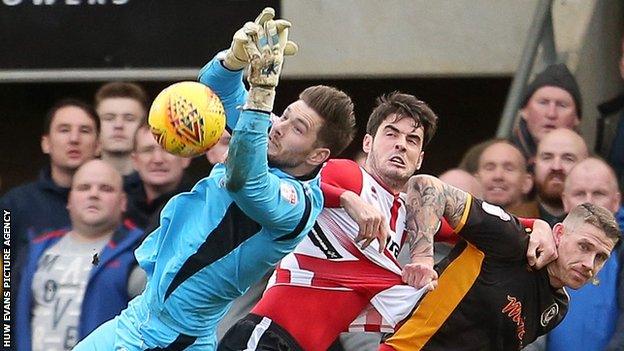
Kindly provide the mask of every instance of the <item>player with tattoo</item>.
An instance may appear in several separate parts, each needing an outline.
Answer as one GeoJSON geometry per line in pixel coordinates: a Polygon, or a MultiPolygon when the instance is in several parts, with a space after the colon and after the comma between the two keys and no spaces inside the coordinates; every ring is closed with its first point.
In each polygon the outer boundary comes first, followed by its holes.
{"type": "Polygon", "coordinates": [[[375,331],[392,332],[399,321],[405,318],[424,292],[435,287],[437,275],[433,269],[433,230],[418,236],[416,231],[406,230],[406,195],[403,191],[409,179],[420,167],[424,154],[423,149],[433,137],[437,123],[437,116],[425,103],[408,94],[393,93],[381,97],[368,122],[362,149],[367,153],[366,164],[361,168],[351,160],[330,160],[321,172],[322,186],[325,198],[325,206],[312,230],[293,252],[285,257],[278,266],[263,297],[250,314],[232,327],[220,342],[219,350],[238,350],[242,349],[273,350],[278,346],[288,350],[326,350],[342,331],[375,331]],[[398,253],[407,241],[413,262],[402,268],[397,261],[398,253]],[[267,344],[269,337],[273,341],[272,348],[257,348],[257,339],[267,344]],[[268,336],[262,331],[269,326],[281,330],[268,336]],[[363,240],[361,247],[355,244],[363,240]]]}
{"type": "MultiPolygon", "coordinates": [[[[395,303],[413,306],[423,291],[402,283],[402,270],[396,259],[408,236],[405,232],[405,195],[402,191],[411,175],[421,167],[424,146],[432,139],[436,129],[437,117],[425,103],[408,94],[393,93],[381,97],[368,122],[363,148],[368,155],[363,169],[352,160],[330,160],[321,171],[322,188],[325,198],[325,207],[311,232],[294,251],[280,262],[263,297],[250,314],[231,328],[219,345],[221,350],[238,350],[245,347],[261,325],[268,322],[284,330],[275,343],[288,344],[291,350],[326,350],[342,331],[392,331],[397,322],[406,317],[408,313],[396,314],[395,303]],[[364,241],[360,248],[355,244],[359,241],[364,241]]],[[[432,257],[426,266],[415,261],[412,274],[404,276],[418,288],[436,280],[432,257]]],[[[419,247],[414,253],[429,252],[419,247]]]]}
{"type": "Polygon", "coordinates": [[[573,209],[563,222],[556,224],[553,229],[558,258],[541,269],[532,269],[527,263],[525,253],[530,237],[525,225],[499,207],[474,198],[469,194],[446,184],[431,176],[417,175],[410,180],[408,186],[408,224],[424,237],[439,225],[443,216],[463,239],[437,268],[439,274],[438,287],[423,298],[400,329],[379,348],[384,351],[428,350],[518,350],[559,324],[566,314],[569,298],[564,287],[579,289],[600,270],[618,241],[619,231],[613,215],[605,209],[588,203],[582,204],[573,209]]]}

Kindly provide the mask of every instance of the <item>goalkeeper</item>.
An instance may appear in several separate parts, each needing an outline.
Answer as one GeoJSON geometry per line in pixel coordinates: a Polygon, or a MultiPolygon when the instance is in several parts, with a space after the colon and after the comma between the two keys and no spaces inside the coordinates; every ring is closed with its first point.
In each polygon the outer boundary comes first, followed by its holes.
{"type": "Polygon", "coordinates": [[[216,346],[216,326],[235,298],[241,295],[299,243],[311,228],[322,208],[322,198],[318,173],[323,162],[332,154],[339,154],[353,139],[355,124],[352,101],[345,93],[329,87],[315,86],[304,90],[297,101],[289,105],[280,118],[274,121],[270,130],[270,115],[284,55],[294,54],[298,47],[287,39],[290,22],[273,19],[274,11],[267,7],[254,22],[249,22],[235,34],[231,48],[219,54],[202,69],[199,79],[218,94],[224,105],[232,137],[227,163],[216,165],[209,176],[199,181],[190,192],[179,194],[170,200],[161,213],[160,226],[148,236],[135,253],[140,266],[147,272],[148,282],[143,294],[134,299],[120,315],[102,325],[76,346],[74,350],[213,350],[216,346]],[[244,68],[248,68],[249,93],[244,88],[242,78],[244,68]]]}

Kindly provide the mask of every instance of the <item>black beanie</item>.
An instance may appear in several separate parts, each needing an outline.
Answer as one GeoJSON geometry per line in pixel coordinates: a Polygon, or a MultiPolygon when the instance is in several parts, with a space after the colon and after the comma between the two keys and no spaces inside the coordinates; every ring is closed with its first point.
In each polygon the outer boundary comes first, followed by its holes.
{"type": "Polygon", "coordinates": [[[577,114],[580,120],[582,115],[581,94],[577,83],[574,77],[565,64],[561,63],[548,66],[544,71],[537,75],[531,83],[527,86],[523,101],[521,106],[525,107],[532,95],[539,89],[545,86],[552,86],[560,88],[568,92],[572,97],[576,106],[577,114]]]}

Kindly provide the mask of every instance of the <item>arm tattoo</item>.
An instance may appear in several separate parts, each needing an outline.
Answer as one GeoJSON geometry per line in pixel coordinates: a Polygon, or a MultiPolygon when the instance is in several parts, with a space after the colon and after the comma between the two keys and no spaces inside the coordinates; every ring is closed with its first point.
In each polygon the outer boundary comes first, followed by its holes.
{"type": "Polygon", "coordinates": [[[434,236],[440,225],[441,218],[444,216],[449,224],[454,228],[458,225],[464,211],[467,194],[442,182],[435,177],[419,175],[411,178],[408,184],[407,197],[407,237],[411,257],[433,257],[433,244],[434,236]]]}

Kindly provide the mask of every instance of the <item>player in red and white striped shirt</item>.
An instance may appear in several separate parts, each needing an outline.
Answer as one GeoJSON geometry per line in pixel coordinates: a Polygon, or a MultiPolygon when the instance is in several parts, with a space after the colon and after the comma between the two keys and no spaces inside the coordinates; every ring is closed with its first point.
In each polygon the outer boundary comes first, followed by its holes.
{"type": "Polygon", "coordinates": [[[334,160],[327,163],[321,174],[326,207],[320,215],[314,228],[295,250],[281,261],[263,297],[248,318],[243,319],[228,332],[220,344],[220,349],[263,349],[263,344],[275,343],[275,337],[263,336],[273,326],[278,339],[294,348],[309,350],[326,350],[342,331],[393,331],[397,323],[406,316],[422,294],[425,289],[419,289],[434,281],[437,276],[433,270],[432,242],[425,241],[413,246],[412,253],[425,256],[414,257],[415,264],[403,276],[397,257],[402,245],[409,240],[406,230],[404,187],[409,178],[419,169],[424,155],[423,147],[433,138],[438,118],[425,103],[408,94],[393,93],[380,99],[369,120],[362,148],[368,155],[365,165],[361,168],[351,160],[334,160]],[[366,240],[362,248],[355,243],[361,239],[366,240]],[[371,240],[380,236],[379,242],[371,240]]]}
{"type": "MultiPolygon", "coordinates": [[[[249,315],[237,322],[227,333],[219,344],[219,350],[326,350],[342,331],[374,331],[393,332],[403,318],[407,316],[423,294],[437,284],[437,275],[433,269],[433,235],[421,235],[413,220],[406,218],[406,195],[403,191],[408,180],[420,167],[424,155],[423,148],[432,138],[436,128],[437,118],[425,103],[408,94],[394,93],[380,99],[368,122],[362,149],[368,154],[363,168],[349,160],[330,160],[321,171],[322,187],[325,197],[325,207],[312,230],[293,252],[282,259],[269,283],[265,294],[249,315]],[[401,269],[397,261],[398,253],[407,241],[412,262],[401,269]],[[356,244],[364,239],[363,246],[356,244]]],[[[533,241],[528,248],[534,253],[533,241]]],[[[554,253],[554,243],[549,250],[554,253]]]]}

